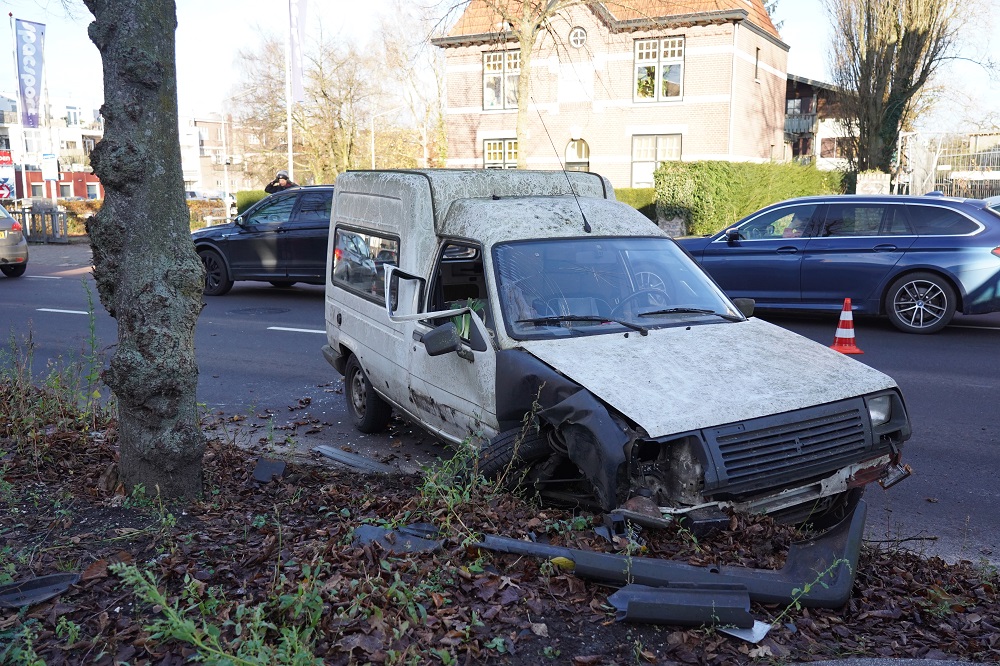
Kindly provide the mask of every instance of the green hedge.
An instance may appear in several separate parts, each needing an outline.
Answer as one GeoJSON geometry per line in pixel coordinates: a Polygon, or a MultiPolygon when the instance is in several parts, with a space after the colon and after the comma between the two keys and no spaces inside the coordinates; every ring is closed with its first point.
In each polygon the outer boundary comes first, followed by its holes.
{"type": "Polygon", "coordinates": [[[684,220],[687,233],[693,235],[704,235],[714,233],[757,210],[773,203],[794,197],[821,194],[841,193],[842,173],[833,171],[821,171],[812,166],[805,166],[793,163],[766,163],[762,164],[715,161],[696,162],[664,162],[655,172],[656,196],[659,213],[665,220],[679,217],[684,220]]]}
{"type": "Polygon", "coordinates": [[[652,221],[656,222],[656,205],[655,188],[617,188],[615,191],[616,199],[633,207],[652,221]]]}
{"type": "Polygon", "coordinates": [[[249,190],[247,191],[240,191],[236,192],[236,202],[238,214],[243,213],[245,210],[258,201],[269,195],[263,190],[249,190]]]}

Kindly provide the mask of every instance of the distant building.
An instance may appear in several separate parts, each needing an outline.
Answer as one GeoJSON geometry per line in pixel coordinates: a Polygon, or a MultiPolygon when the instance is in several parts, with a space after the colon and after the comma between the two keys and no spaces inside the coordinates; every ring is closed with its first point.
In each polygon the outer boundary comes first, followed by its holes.
{"type": "Polygon", "coordinates": [[[9,151],[16,174],[16,198],[103,198],[103,189],[88,163],[90,154],[103,135],[103,120],[97,110],[65,98],[52,97],[45,106],[42,126],[38,128],[26,128],[22,126],[16,98],[10,95],[0,95],[0,150],[9,151]],[[47,153],[55,154],[58,167],[58,181],[43,181],[41,172],[42,156],[47,153]]]}
{"type": "Polygon", "coordinates": [[[763,162],[786,157],[783,136],[788,46],[782,41],[760,0],[692,0],[683,4],[667,0],[644,0],[638,3],[606,2],[572,5],[550,22],[532,54],[532,87],[526,145],[519,146],[515,132],[521,51],[513,35],[484,1],[472,0],[447,36],[431,41],[446,52],[448,166],[472,168],[514,168],[519,152],[526,154],[528,168],[589,170],[605,174],[616,187],[647,187],[653,184],[653,171],[661,161],[723,160],[763,162]]]}
{"type": "Polygon", "coordinates": [[[799,162],[816,164],[817,168],[828,170],[847,168],[853,146],[843,119],[842,106],[839,99],[843,92],[833,85],[794,75],[788,73],[786,91],[785,139],[790,148],[792,159],[799,162]]]}

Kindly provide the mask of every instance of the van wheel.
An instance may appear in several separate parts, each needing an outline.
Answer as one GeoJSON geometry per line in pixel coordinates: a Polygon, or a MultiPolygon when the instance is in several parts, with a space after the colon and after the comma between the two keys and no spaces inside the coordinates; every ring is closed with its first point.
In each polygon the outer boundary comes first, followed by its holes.
{"type": "Polygon", "coordinates": [[[944,328],[952,319],[957,309],[957,298],[954,290],[941,276],[928,272],[915,272],[900,277],[890,287],[885,298],[885,310],[892,324],[902,332],[924,334],[934,333],[944,328]]]}
{"type": "Polygon", "coordinates": [[[352,355],[346,366],[345,375],[345,395],[349,412],[357,429],[364,433],[376,433],[382,431],[387,425],[392,413],[391,406],[382,399],[374,390],[356,357],[352,355]]]}
{"type": "Polygon", "coordinates": [[[18,264],[16,265],[6,265],[0,266],[0,270],[6,277],[13,278],[22,276],[26,270],[26,264],[18,264]]]}
{"type": "Polygon", "coordinates": [[[494,481],[505,490],[512,491],[521,486],[524,478],[531,467],[550,456],[552,450],[546,437],[532,427],[511,429],[496,435],[481,451],[479,461],[479,473],[488,480],[494,481]]]}
{"type": "Polygon", "coordinates": [[[233,281],[229,280],[224,261],[218,253],[212,250],[206,249],[197,251],[205,269],[205,281],[203,293],[210,296],[220,296],[229,292],[233,285],[233,281]]]}

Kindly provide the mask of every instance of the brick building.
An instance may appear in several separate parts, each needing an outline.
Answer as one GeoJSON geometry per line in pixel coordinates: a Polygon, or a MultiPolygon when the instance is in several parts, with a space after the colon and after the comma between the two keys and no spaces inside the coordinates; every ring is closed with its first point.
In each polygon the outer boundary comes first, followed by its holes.
{"type": "Polygon", "coordinates": [[[634,0],[630,2],[578,4],[568,7],[551,20],[535,46],[531,68],[532,88],[525,146],[519,146],[515,134],[520,53],[514,35],[505,29],[498,14],[482,0],[473,0],[448,34],[432,42],[446,51],[448,166],[471,168],[513,168],[520,150],[525,151],[528,168],[591,170],[607,176],[615,187],[651,187],[654,167],[663,160],[701,160],[764,161],[785,158],[784,140],[787,46],[782,41],[760,0],[634,0]]]}

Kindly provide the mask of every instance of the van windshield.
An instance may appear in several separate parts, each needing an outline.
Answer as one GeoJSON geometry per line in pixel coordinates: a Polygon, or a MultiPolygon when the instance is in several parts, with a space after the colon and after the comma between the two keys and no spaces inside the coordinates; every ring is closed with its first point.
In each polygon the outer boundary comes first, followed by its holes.
{"type": "Polygon", "coordinates": [[[493,249],[493,266],[506,330],[515,339],[537,339],[609,333],[633,330],[645,333],[648,329],[697,323],[723,323],[744,319],[735,307],[693,261],[669,239],[661,238],[558,238],[497,244],[493,249]]]}

